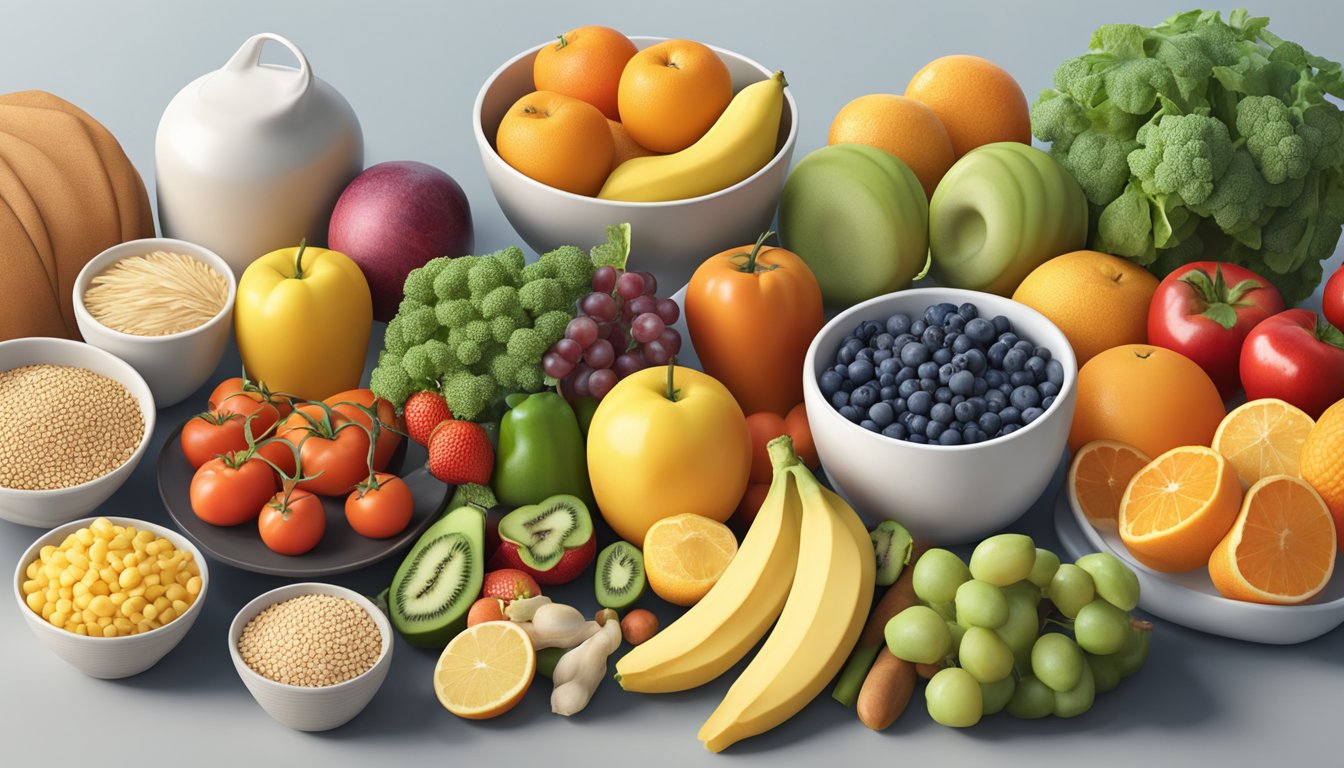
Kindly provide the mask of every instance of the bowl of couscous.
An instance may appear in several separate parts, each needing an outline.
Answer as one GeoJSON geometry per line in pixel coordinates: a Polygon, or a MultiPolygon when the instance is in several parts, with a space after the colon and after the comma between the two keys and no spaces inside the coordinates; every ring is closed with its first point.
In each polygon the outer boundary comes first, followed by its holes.
{"type": "Polygon", "coordinates": [[[201,612],[209,582],[207,563],[198,549],[178,532],[149,522],[119,517],[82,519],[60,526],[37,539],[21,556],[15,574],[15,594],[19,610],[37,638],[60,658],[91,677],[110,679],[133,676],[153,666],[182,640],[201,612]]]}

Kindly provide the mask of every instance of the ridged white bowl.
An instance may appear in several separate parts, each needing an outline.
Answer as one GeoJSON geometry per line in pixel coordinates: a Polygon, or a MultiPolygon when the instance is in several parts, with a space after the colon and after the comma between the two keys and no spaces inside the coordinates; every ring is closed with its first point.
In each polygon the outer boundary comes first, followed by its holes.
{"type": "Polygon", "coordinates": [[[390,623],[382,611],[361,594],[339,586],[321,583],[299,583],[278,588],[260,595],[242,608],[232,622],[228,635],[228,651],[238,674],[254,698],[271,717],[287,727],[302,731],[325,731],[339,727],[359,714],[378,691],[390,668],[394,640],[390,623]],[[378,628],[382,644],[382,652],[375,664],[361,675],[341,683],[324,687],[304,687],[275,682],[253,671],[240,656],[238,649],[239,638],[249,621],[268,607],[292,598],[311,594],[329,595],[351,600],[368,612],[378,628]]]}
{"type": "Polygon", "coordinates": [[[77,520],[55,528],[35,541],[23,554],[16,568],[14,586],[18,609],[37,638],[57,656],[86,674],[95,678],[112,679],[128,677],[149,669],[177,645],[183,639],[202,611],[210,582],[207,563],[197,547],[176,531],[148,522],[124,517],[107,517],[116,525],[133,525],[139,530],[147,530],[173,543],[175,548],[191,552],[199,568],[202,585],[200,593],[186,612],[165,625],[146,633],[114,638],[90,637],[75,634],[52,625],[27,606],[22,589],[28,565],[38,559],[40,551],[46,545],[59,545],[67,536],[80,528],[89,526],[96,518],[77,520]]]}

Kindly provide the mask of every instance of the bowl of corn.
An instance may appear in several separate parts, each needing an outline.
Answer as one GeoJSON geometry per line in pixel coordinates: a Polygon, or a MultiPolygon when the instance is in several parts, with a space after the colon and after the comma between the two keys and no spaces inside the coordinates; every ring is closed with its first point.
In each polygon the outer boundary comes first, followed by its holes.
{"type": "Polygon", "coordinates": [[[92,677],[110,679],[129,677],[149,669],[180,642],[200,614],[209,581],[207,564],[197,547],[175,531],[144,521],[117,517],[76,520],[56,528],[36,540],[21,556],[15,572],[15,594],[20,612],[38,640],[63,660],[92,677]]]}

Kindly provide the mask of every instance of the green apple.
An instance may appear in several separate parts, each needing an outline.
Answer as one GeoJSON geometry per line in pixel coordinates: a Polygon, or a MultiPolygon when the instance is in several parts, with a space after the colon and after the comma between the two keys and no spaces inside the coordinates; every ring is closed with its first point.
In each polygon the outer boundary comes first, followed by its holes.
{"type": "Polygon", "coordinates": [[[1088,223],[1087,201],[1079,185],[1060,164],[1044,152],[1017,142],[1001,142],[984,145],[962,156],[943,177],[929,203],[929,242],[934,276],[944,285],[1010,296],[1025,277],[1040,264],[1056,256],[1085,247],[1088,223]]]}
{"type": "Polygon", "coordinates": [[[928,203],[916,175],[900,159],[882,150],[858,144],[839,144],[818,149],[803,158],[791,172],[783,189],[779,213],[781,245],[799,255],[815,274],[827,305],[846,306],[908,286],[926,263],[928,248],[928,203]]]}

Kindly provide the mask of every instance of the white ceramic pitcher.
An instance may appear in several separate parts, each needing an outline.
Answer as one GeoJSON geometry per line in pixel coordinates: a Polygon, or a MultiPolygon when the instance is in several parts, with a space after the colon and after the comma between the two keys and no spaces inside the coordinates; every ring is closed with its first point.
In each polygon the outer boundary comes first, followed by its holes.
{"type": "Polygon", "coordinates": [[[264,32],[248,39],[221,69],[205,74],[182,89],[165,109],[156,136],[156,182],[159,219],[163,235],[200,244],[220,254],[238,275],[257,257],[307,238],[308,244],[325,245],[329,218],[342,189],[363,169],[363,141],[358,119],[347,101],[327,83],[313,75],[307,58],[294,43],[279,35],[264,32]],[[297,60],[298,68],[260,63],[260,55],[267,40],[285,46],[297,60]]]}

